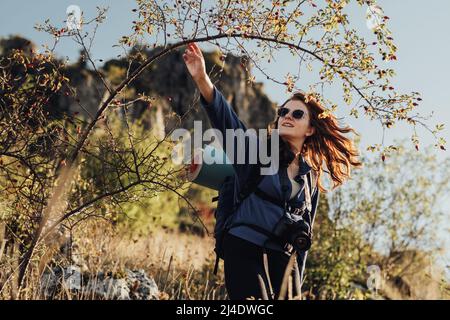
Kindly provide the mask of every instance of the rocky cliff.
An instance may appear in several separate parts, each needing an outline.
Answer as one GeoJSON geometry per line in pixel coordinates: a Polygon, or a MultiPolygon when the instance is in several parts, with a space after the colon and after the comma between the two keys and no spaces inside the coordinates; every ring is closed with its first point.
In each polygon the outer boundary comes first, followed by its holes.
{"type": "MultiPolygon", "coordinates": [[[[155,115],[150,121],[150,126],[156,125],[161,126],[162,117],[157,115],[159,110],[163,115],[173,111],[183,116],[193,105],[194,109],[189,112],[181,126],[187,128],[191,128],[194,120],[206,120],[206,114],[201,109],[196,94],[196,87],[182,59],[183,50],[180,49],[161,57],[158,61],[143,72],[141,76],[132,82],[129,89],[135,94],[144,93],[155,98],[155,115]]],[[[275,105],[264,92],[264,87],[262,83],[249,84],[246,80],[248,76],[240,58],[233,56],[228,56],[225,60],[224,68],[221,72],[217,72],[222,64],[218,51],[214,52],[204,52],[206,68],[212,71],[210,76],[213,82],[226,98],[244,123],[250,128],[266,128],[268,124],[275,117],[275,105]]],[[[128,62],[124,59],[121,60],[111,60],[105,63],[102,69],[114,83],[119,81],[128,67],[128,62]]],[[[141,57],[150,57],[159,52],[160,48],[149,50],[135,49],[130,52],[132,56],[137,55],[141,57]]],[[[145,109],[145,104],[138,103],[135,107],[133,113],[134,117],[140,117],[145,109]]],[[[130,72],[138,67],[138,63],[133,63],[130,68],[130,72]]]]}
{"type": "MultiPolygon", "coordinates": [[[[201,110],[195,85],[182,59],[183,48],[163,56],[144,71],[123,93],[121,97],[130,100],[136,99],[138,94],[145,94],[153,98],[152,105],[153,112],[149,119],[145,119],[144,123],[149,127],[164,128],[165,116],[173,111],[182,116],[193,106],[194,108],[185,118],[181,126],[187,128],[191,128],[194,120],[206,120],[206,113],[201,110]]],[[[263,83],[255,83],[251,85],[247,82],[248,74],[240,57],[230,55],[226,57],[223,72],[217,72],[222,64],[218,51],[213,52],[204,52],[207,71],[212,71],[210,76],[213,82],[224,95],[244,123],[251,128],[266,128],[268,124],[275,116],[275,105],[268,97],[264,91],[263,83]]],[[[76,93],[76,97],[62,93],[50,101],[52,110],[79,114],[88,117],[89,114],[95,114],[104,95],[105,90],[100,79],[80,54],[80,60],[70,65],[64,71],[76,93]]],[[[131,72],[137,68],[142,60],[159,52],[162,49],[158,47],[151,50],[139,48],[132,49],[129,54],[134,58],[130,66],[128,58],[106,60],[98,69],[101,73],[113,87],[125,78],[128,70],[131,72]]],[[[15,48],[29,52],[36,47],[31,41],[17,36],[0,40],[0,55],[5,55],[15,48]]],[[[135,119],[140,117],[149,104],[139,101],[129,108],[129,112],[135,119]]],[[[249,69],[248,64],[244,64],[249,69]]]]}

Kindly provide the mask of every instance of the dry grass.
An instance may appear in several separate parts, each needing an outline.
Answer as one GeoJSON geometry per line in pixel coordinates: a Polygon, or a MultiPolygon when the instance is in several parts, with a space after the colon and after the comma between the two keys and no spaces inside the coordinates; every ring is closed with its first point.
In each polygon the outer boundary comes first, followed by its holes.
{"type": "MultiPolygon", "coordinates": [[[[90,221],[78,226],[72,234],[72,247],[73,251],[71,257],[64,254],[53,252],[52,260],[48,258],[51,246],[42,249],[32,262],[25,286],[20,292],[19,297],[23,299],[45,299],[40,289],[40,275],[46,270],[50,270],[57,265],[66,266],[71,263],[70,258],[79,264],[84,274],[95,275],[100,272],[109,274],[115,277],[120,277],[125,274],[126,269],[142,269],[155,280],[161,293],[160,299],[226,299],[226,292],[224,287],[223,272],[220,267],[217,277],[212,273],[215,259],[213,248],[214,242],[212,238],[205,237],[166,230],[157,230],[146,236],[130,236],[125,231],[118,229],[113,229],[110,224],[98,221],[94,222],[90,221]]],[[[83,292],[71,293],[64,288],[56,295],[54,299],[92,299],[94,296],[88,296],[83,292]]],[[[10,299],[12,294],[14,277],[11,278],[0,294],[0,298],[10,299]]]]}

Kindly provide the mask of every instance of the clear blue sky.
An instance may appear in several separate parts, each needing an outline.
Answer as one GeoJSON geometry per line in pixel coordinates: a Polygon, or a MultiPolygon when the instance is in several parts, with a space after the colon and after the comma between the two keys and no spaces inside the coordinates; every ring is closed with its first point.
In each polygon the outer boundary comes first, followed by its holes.
{"type": "MultiPolygon", "coordinates": [[[[392,67],[398,72],[394,83],[398,89],[405,92],[417,91],[422,93],[423,100],[420,109],[423,114],[435,113],[435,118],[428,123],[445,122],[446,128],[443,135],[449,144],[446,149],[450,150],[450,124],[446,122],[450,120],[450,43],[449,38],[450,0],[432,0],[428,1],[418,0],[381,0],[377,1],[391,19],[389,24],[398,48],[398,60],[392,67]]],[[[18,34],[30,39],[38,45],[51,42],[49,36],[34,29],[34,24],[50,18],[52,22],[62,26],[66,16],[66,8],[73,3],[80,6],[88,19],[96,14],[96,6],[110,6],[107,19],[98,30],[98,36],[93,49],[94,59],[106,59],[114,57],[119,53],[118,49],[112,47],[122,35],[130,34],[131,28],[131,21],[135,19],[131,11],[135,6],[135,1],[75,0],[42,0],[38,1],[10,0],[2,0],[0,6],[0,37],[18,34]]],[[[359,120],[348,117],[347,110],[343,109],[337,115],[346,116],[346,120],[362,135],[362,147],[381,141],[379,125],[363,119],[359,120]]],[[[280,52],[275,63],[264,65],[268,73],[280,79],[288,72],[297,69],[297,62],[288,52],[280,52]]],[[[365,25],[365,10],[352,3],[348,12],[353,25],[370,41],[374,41],[374,37],[365,25]]],[[[265,82],[265,90],[269,97],[277,103],[283,102],[287,97],[283,87],[268,81],[255,69],[256,80],[265,82]]],[[[56,53],[62,56],[67,56],[73,61],[78,57],[79,47],[72,41],[63,39],[56,53]]],[[[386,141],[387,145],[397,138],[410,138],[411,128],[404,126],[396,126],[387,132],[386,141]]],[[[421,138],[422,147],[430,144],[434,141],[430,134],[419,128],[418,132],[421,138]]],[[[448,156],[448,152],[436,151],[440,159],[448,156]]],[[[339,93],[332,90],[329,97],[338,99],[339,93]]],[[[311,78],[305,74],[304,82],[306,87],[311,78]]],[[[212,47],[208,45],[200,44],[204,50],[212,47]]],[[[444,205],[448,210],[450,206],[447,201],[444,205]]]]}

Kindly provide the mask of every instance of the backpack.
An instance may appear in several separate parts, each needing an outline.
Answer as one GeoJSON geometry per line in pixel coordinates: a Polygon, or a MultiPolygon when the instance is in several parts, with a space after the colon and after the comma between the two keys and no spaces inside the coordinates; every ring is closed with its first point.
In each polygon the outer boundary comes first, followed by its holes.
{"type": "MultiPolygon", "coordinates": [[[[214,235],[216,240],[214,249],[216,256],[214,271],[214,274],[217,274],[219,260],[224,258],[223,245],[223,238],[230,228],[229,223],[233,214],[244,200],[253,193],[256,192],[260,196],[272,202],[276,201],[262,191],[258,187],[264,176],[260,174],[261,165],[258,163],[251,166],[250,172],[246,182],[241,189],[236,201],[235,203],[234,190],[234,186],[236,175],[226,177],[219,191],[218,195],[212,199],[212,202],[218,201],[217,207],[214,213],[216,219],[216,223],[214,231],[214,235]]],[[[311,195],[312,195],[317,182],[317,174],[311,169],[307,175],[307,188],[305,188],[305,199],[309,211],[311,211],[311,195]]],[[[270,237],[272,236],[269,232],[256,225],[247,225],[251,228],[270,237]]],[[[310,222],[312,226],[312,222],[310,218],[310,222]]]]}

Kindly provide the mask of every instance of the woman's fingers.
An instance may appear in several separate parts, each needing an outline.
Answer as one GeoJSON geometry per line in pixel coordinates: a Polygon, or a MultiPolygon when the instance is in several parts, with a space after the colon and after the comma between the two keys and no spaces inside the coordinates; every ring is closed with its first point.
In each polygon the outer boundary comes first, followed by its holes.
{"type": "Polygon", "coordinates": [[[192,45],[192,47],[194,51],[197,55],[202,56],[202,53],[199,47],[196,43],[191,43],[192,45]]]}
{"type": "Polygon", "coordinates": [[[187,57],[192,57],[196,56],[196,55],[192,48],[187,48],[184,54],[185,55],[189,56],[187,57]]]}
{"type": "Polygon", "coordinates": [[[185,59],[185,60],[193,57],[193,54],[192,50],[188,49],[187,48],[183,54],[183,59],[185,59]]]}
{"type": "Polygon", "coordinates": [[[202,56],[201,50],[199,48],[195,43],[189,43],[187,46],[186,52],[193,55],[201,58],[202,56]]]}

